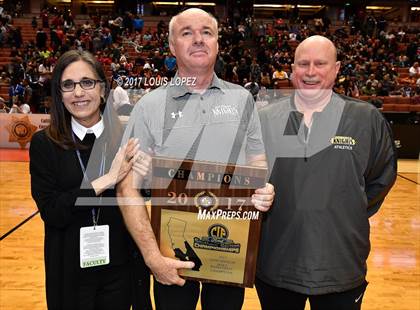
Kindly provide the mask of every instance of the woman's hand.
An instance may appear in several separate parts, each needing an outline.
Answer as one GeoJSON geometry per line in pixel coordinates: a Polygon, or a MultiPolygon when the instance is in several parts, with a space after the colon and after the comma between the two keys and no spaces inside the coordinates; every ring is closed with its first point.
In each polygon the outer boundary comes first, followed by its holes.
{"type": "Polygon", "coordinates": [[[152,158],[149,154],[145,153],[146,152],[139,151],[139,155],[133,165],[133,170],[135,171],[139,178],[143,179],[149,172],[151,170],[151,166],[152,158]]]}
{"type": "Polygon", "coordinates": [[[119,149],[113,161],[110,169],[108,173],[109,177],[110,177],[114,184],[119,183],[128,173],[136,162],[140,155],[139,144],[137,139],[130,138],[126,145],[125,145],[119,149]]]}
{"type": "MultiPolygon", "coordinates": [[[[130,186],[132,186],[137,189],[140,189],[143,183],[143,181],[145,177],[151,170],[151,165],[152,159],[151,155],[140,150],[137,159],[134,163],[132,167],[133,172],[132,183],[130,186]]],[[[123,183],[126,180],[122,180],[123,183]]]]}
{"type": "Polygon", "coordinates": [[[119,149],[115,156],[110,169],[108,173],[92,181],[92,186],[95,191],[96,195],[100,195],[104,191],[109,188],[113,188],[115,184],[116,184],[126,177],[131,170],[133,166],[140,154],[139,149],[138,139],[131,138],[128,143],[119,149]]]}

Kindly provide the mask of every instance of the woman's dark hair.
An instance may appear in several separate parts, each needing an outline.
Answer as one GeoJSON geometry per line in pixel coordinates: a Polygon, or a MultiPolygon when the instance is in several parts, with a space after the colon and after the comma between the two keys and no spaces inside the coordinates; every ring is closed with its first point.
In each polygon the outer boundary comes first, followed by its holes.
{"type": "MultiPolygon", "coordinates": [[[[79,147],[79,144],[75,143],[72,136],[71,121],[71,115],[65,107],[62,101],[62,92],[60,88],[61,78],[64,71],[70,64],[78,61],[82,61],[88,64],[96,75],[99,80],[103,81],[100,86],[104,88],[104,93],[105,97],[101,99],[101,111],[104,112],[107,99],[110,91],[109,82],[106,77],[103,67],[92,54],[86,51],[71,50],[64,53],[58,60],[52,74],[51,83],[51,87],[52,101],[50,111],[50,124],[46,129],[47,136],[55,143],[65,149],[75,149],[79,147]]],[[[106,113],[107,115],[103,115],[105,126],[109,131],[111,125],[114,126],[119,122],[115,115],[109,115],[111,113],[106,113]]],[[[111,112],[113,109],[105,109],[111,112]]]]}

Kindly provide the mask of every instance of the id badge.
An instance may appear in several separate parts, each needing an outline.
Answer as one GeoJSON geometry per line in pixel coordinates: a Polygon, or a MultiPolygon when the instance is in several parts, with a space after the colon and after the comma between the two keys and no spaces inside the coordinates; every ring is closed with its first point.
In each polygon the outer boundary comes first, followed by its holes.
{"type": "Polygon", "coordinates": [[[110,260],[109,249],[109,225],[99,225],[101,226],[80,227],[80,268],[87,268],[109,264],[110,260]]]}

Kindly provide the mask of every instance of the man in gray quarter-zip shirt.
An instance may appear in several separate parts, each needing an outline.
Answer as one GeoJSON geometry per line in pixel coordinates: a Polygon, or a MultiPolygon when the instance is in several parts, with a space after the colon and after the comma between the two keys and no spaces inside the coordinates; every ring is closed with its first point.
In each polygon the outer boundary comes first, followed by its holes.
{"type": "Polygon", "coordinates": [[[333,43],[325,37],[313,36],[303,41],[296,49],[292,78],[296,91],[292,96],[266,107],[260,111],[263,138],[271,174],[270,181],[279,193],[263,224],[256,283],[257,291],[263,309],[304,309],[308,297],[313,310],[360,309],[363,295],[366,287],[366,261],[370,250],[369,231],[369,217],[377,212],[396,179],[396,156],[390,127],[377,109],[365,102],[335,94],[332,89],[340,66],[333,43]]]}
{"type": "MultiPolygon", "coordinates": [[[[176,58],[178,69],[173,81],[160,87],[141,98],[134,109],[128,122],[125,136],[133,134],[140,142],[140,146],[145,153],[150,147],[155,155],[181,159],[187,159],[265,167],[266,161],[258,116],[252,97],[244,88],[221,80],[213,73],[218,51],[218,32],[217,20],[210,14],[200,9],[192,8],[182,12],[171,19],[169,26],[169,43],[171,52],[176,58]],[[179,84],[179,79],[186,81],[179,84]]],[[[147,211],[141,204],[119,205],[129,230],[140,249],[146,263],[154,275],[154,291],[156,310],[195,310],[199,297],[202,309],[213,310],[225,309],[238,310],[242,308],[245,288],[182,279],[178,274],[178,268],[192,268],[195,264],[166,257],[161,252],[153,233],[147,211]]],[[[271,183],[255,191],[252,197],[253,206],[260,211],[267,211],[270,207],[275,194],[271,183]]],[[[132,185],[131,178],[133,174],[129,173],[116,190],[119,197],[137,198],[138,192],[132,185]]],[[[214,253],[215,259],[220,254],[214,253]]]]}

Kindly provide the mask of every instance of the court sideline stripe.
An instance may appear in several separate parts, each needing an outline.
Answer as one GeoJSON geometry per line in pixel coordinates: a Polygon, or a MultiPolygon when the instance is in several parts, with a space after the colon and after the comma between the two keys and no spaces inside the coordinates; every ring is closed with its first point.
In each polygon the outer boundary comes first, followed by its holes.
{"type": "Polygon", "coordinates": [[[402,178],[418,185],[420,185],[419,183],[413,180],[402,175],[398,173],[397,175],[402,178]]]}
{"type": "Polygon", "coordinates": [[[39,213],[39,210],[35,212],[23,221],[10,230],[6,233],[0,237],[0,241],[2,240],[19,228],[23,225],[30,220],[39,213]]]}

